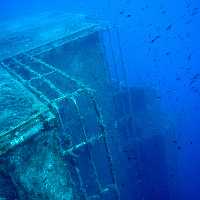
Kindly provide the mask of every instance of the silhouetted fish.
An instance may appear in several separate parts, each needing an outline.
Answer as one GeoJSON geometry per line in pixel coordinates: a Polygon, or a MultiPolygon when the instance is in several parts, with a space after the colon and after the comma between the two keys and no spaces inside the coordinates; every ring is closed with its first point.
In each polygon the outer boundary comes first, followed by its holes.
{"type": "Polygon", "coordinates": [[[199,12],[195,12],[190,15],[191,16],[192,16],[198,13],[199,12]]]}
{"type": "Polygon", "coordinates": [[[190,82],[189,86],[190,86],[196,81],[194,80],[191,82],[190,82]]]}
{"type": "Polygon", "coordinates": [[[171,25],[167,27],[166,30],[170,30],[172,26],[173,25],[171,25]]]}
{"type": "Polygon", "coordinates": [[[188,24],[192,22],[192,20],[191,20],[187,22],[185,23],[188,24]]]}
{"type": "Polygon", "coordinates": [[[189,61],[191,57],[191,52],[190,55],[188,59],[189,61]]]}

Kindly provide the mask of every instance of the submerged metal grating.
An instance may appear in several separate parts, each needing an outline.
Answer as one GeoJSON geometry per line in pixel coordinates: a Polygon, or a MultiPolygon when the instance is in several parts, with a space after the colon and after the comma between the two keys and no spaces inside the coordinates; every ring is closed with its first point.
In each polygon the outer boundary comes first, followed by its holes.
{"type": "Polygon", "coordinates": [[[64,135],[65,129],[62,117],[61,117],[58,104],[59,102],[68,100],[72,101],[75,107],[78,117],[81,129],[83,135],[84,141],[74,146],[65,151],[63,149],[63,154],[67,155],[68,154],[74,158],[72,159],[76,159],[72,151],[82,146],[86,146],[87,152],[90,162],[91,167],[93,172],[94,180],[96,187],[98,193],[88,198],[86,192],[82,188],[81,178],[79,173],[77,173],[77,168],[74,163],[74,167],[79,184],[80,184],[81,198],[88,199],[93,199],[97,198],[104,199],[103,194],[109,190],[114,189],[116,199],[119,199],[119,193],[114,172],[112,159],[108,145],[107,136],[104,123],[94,96],[93,91],[90,87],[86,86],[81,82],[71,77],[65,73],[58,69],[46,63],[41,60],[29,55],[30,54],[23,53],[20,57],[20,62],[16,56],[1,62],[2,68],[7,71],[19,81],[33,93],[42,101],[43,101],[45,106],[52,108],[55,112],[62,128],[63,133],[64,135]],[[107,186],[106,188],[102,189],[100,184],[98,178],[96,167],[93,160],[93,156],[90,150],[88,145],[89,143],[94,145],[95,141],[97,141],[101,138],[103,138],[106,154],[112,178],[113,184],[107,186]],[[84,92],[88,93],[94,107],[101,132],[94,137],[90,138],[87,137],[85,129],[79,109],[78,102],[77,104],[76,98],[79,94],[84,92]],[[63,92],[61,88],[56,87],[48,77],[53,74],[55,78],[58,75],[60,75],[70,82],[73,86],[73,83],[78,89],[70,93],[63,92]],[[40,74],[33,69],[36,64],[40,64],[44,68],[48,69],[48,72],[40,74]],[[44,95],[46,89],[39,87],[42,81],[48,85],[50,91],[44,95]],[[26,74],[26,78],[28,77],[30,78],[25,80],[23,72],[26,74]],[[56,98],[52,99],[52,93],[55,93],[55,97],[56,98]],[[29,62],[29,65],[26,64],[29,62]],[[27,73],[29,74],[27,77],[27,73]]]}

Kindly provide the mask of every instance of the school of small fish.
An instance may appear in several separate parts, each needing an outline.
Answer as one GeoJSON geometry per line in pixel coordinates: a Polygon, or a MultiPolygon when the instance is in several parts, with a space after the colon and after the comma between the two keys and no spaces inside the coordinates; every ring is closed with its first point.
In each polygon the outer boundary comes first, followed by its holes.
{"type": "MultiPolygon", "coordinates": [[[[157,54],[160,46],[155,46],[158,40],[163,39],[165,44],[170,40],[171,43],[174,43],[173,39],[182,41],[187,39],[192,34],[188,31],[185,33],[182,32],[172,37],[170,33],[173,29],[177,28],[171,23],[165,27],[157,27],[152,23],[148,23],[146,26],[147,29],[154,27],[154,32],[149,34],[147,39],[144,42],[148,47],[149,52],[154,52],[156,57],[151,60],[155,63],[156,69],[158,66],[160,61],[165,57],[169,57],[169,63],[165,67],[169,68],[173,62],[173,56],[176,57],[176,54],[180,54],[181,49],[176,51],[177,52],[168,51],[159,59],[157,54]],[[160,29],[164,30],[165,28],[166,33],[163,37],[161,34],[160,29]],[[166,37],[167,33],[169,36],[166,37]]],[[[188,54],[186,58],[185,66],[176,66],[181,70],[181,74],[177,72],[175,80],[179,82],[186,82],[183,80],[185,77],[191,81],[182,86],[185,88],[189,86],[191,91],[194,92],[200,96],[200,87],[199,89],[200,81],[200,77],[199,73],[195,74],[194,75],[193,68],[190,63],[191,59],[192,61],[194,51],[190,49],[192,49],[190,45],[188,45],[186,51],[187,49],[188,54]]],[[[185,14],[179,17],[178,19],[183,25],[188,26],[194,22],[195,18],[198,13],[198,7],[192,7],[192,5],[188,4],[185,9],[185,14]]],[[[158,85],[162,85],[165,86],[166,80],[164,75],[160,75],[158,70],[156,75],[152,75],[151,71],[147,74],[149,78],[160,77],[158,81],[158,85]]],[[[173,98],[177,101],[179,97],[174,92],[179,90],[170,86],[166,92],[169,96],[169,100],[173,98]]],[[[123,15],[127,17],[133,17],[133,14],[125,14],[126,10],[125,9],[117,13],[120,15],[123,15]]],[[[164,4],[162,3],[159,8],[161,12],[160,13],[167,16],[167,12],[164,9],[164,4]]],[[[139,12],[144,12],[144,10],[150,9],[148,5],[145,6],[147,7],[143,7],[135,14],[139,14],[139,12]]],[[[139,21],[139,26],[145,26],[144,22],[141,24],[139,21]]],[[[161,96],[156,97],[161,101],[161,96]]],[[[133,33],[135,34],[137,32],[137,28],[133,33]]],[[[125,3],[129,3],[132,1],[128,1],[125,3]]],[[[172,19],[168,18],[168,22],[172,19]]],[[[198,110],[198,106],[196,106],[196,110],[198,110]]]]}

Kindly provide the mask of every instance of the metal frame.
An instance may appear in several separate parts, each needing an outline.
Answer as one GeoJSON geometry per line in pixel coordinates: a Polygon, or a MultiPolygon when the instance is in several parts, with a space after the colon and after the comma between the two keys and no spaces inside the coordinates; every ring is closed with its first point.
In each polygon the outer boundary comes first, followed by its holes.
{"type": "Polygon", "coordinates": [[[112,158],[109,147],[108,148],[107,134],[103,120],[101,115],[92,89],[85,85],[81,82],[77,80],[58,69],[27,53],[23,53],[18,57],[22,57],[18,61],[17,56],[13,57],[8,60],[6,60],[7,64],[4,61],[0,62],[2,68],[16,78],[27,88],[33,93],[41,100],[44,101],[44,105],[52,108],[56,113],[64,134],[65,128],[63,124],[63,120],[61,117],[57,103],[61,101],[70,100],[72,101],[75,107],[78,117],[84,139],[85,140],[76,146],[72,146],[66,151],[61,152],[65,155],[69,154],[75,161],[76,157],[73,153],[73,149],[77,149],[84,145],[86,146],[88,155],[92,169],[94,178],[94,182],[96,186],[97,193],[92,196],[88,197],[86,191],[82,187],[81,178],[77,167],[74,161],[74,168],[76,176],[78,180],[82,198],[85,199],[93,199],[97,198],[104,199],[103,194],[109,190],[114,188],[114,193],[117,200],[121,199],[120,198],[119,191],[117,186],[116,179],[114,171],[112,158]],[[92,102],[96,113],[101,132],[92,138],[87,138],[81,115],[79,109],[79,107],[76,101],[76,96],[83,92],[88,93],[92,102]],[[103,138],[108,163],[110,170],[113,183],[108,185],[103,189],[100,185],[96,168],[88,145],[89,143],[95,145],[95,141],[99,141],[99,138],[103,138]],[[71,94],[65,94],[51,82],[47,77],[52,74],[56,75],[58,74],[64,77],[64,78],[77,85],[79,89],[71,94]],[[34,80],[40,82],[41,80],[48,84],[51,89],[58,94],[58,98],[51,100],[40,91],[33,86],[32,83],[34,80]],[[51,71],[41,75],[34,70],[31,66],[26,66],[26,60],[31,60],[32,63],[40,63],[43,67],[47,68],[51,71]],[[27,71],[36,77],[29,80],[24,80],[22,76],[14,71],[10,66],[11,62],[17,67],[27,71]]]}

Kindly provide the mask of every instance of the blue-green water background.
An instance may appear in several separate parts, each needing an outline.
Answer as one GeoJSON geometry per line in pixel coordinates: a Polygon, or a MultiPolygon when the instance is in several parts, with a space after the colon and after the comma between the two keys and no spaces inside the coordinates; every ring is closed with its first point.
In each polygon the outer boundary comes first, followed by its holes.
{"type": "Polygon", "coordinates": [[[156,86],[161,103],[167,112],[170,114],[177,124],[182,123],[176,131],[178,138],[178,143],[182,150],[178,150],[181,193],[181,200],[196,200],[200,199],[200,119],[200,79],[195,79],[194,83],[191,78],[200,73],[200,33],[200,19],[199,10],[194,8],[200,8],[200,1],[194,0],[170,0],[166,1],[144,0],[112,0],[108,1],[86,0],[13,0],[0,0],[0,17],[15,18],[45,12],[65,12],[77,14],[85,14],[102,21],[108,21],[111,25],[116,23],[119,27],[125,63],[127,70],[129,84],[141,86],[151,84],[156,86]],[[170,25],[172,27],[167,29],[170,25]],[[191,15],[196,12],[198,13],[191,15]]]}

